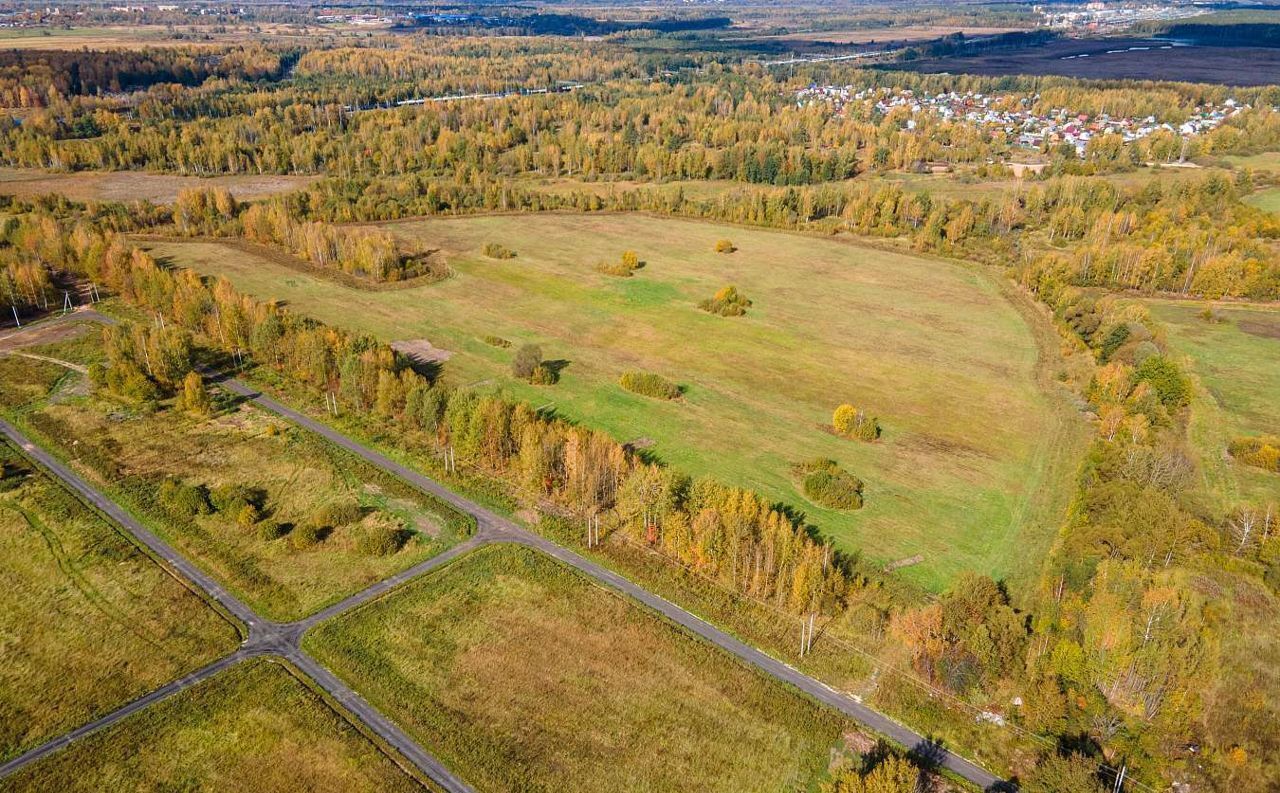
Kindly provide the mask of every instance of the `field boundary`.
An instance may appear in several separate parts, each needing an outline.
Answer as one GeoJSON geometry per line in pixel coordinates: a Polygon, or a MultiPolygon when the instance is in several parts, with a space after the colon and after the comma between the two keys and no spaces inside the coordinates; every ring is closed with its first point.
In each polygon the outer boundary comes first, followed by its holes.
{"type": "MultiPolygon", "coordinates": [[[[215,244],[224,246],[245,254],[267,259],[276,264],[298,272],[331,281],[345,287],[360,291],[377,292],[410,289],[439,283],[452,277],[451,269],[444,276],[420,275],[397,281],[387,281],[381,282],[359,277],[334,268],[324,268],[275,248],[235,237],[163,235],[159,234],[129,234],[128,238],[150,253],[147,243],[176,244],[215,244]]],[[[438,257],[445,258],[439,250],[431,250],[424,254],[426,258],[438,257]]],[[[360,224],[341,224],[351,226],[360,224]]]]}

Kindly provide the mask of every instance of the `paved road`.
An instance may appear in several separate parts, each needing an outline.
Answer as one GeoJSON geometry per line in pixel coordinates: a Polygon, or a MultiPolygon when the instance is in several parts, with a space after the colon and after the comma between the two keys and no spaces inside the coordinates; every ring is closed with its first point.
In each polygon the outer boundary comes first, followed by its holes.
{"type": "Polygon", "coordinates": [[[120,708],[0,765],[0,779],[92,733],[108,726],[204,680],[251,656],[280,656],[307,675],[368,728],[448,793],[473,793],[471,788],[367,702],[300,649],[302,634],[310,627],[369,601],[487,541],[481,534],[394,576],[381,581],[308,618],[292,623],[275,623],[260,616],[117,505],[48,452],[31,442],[13,425],[0,418],[0,432],[87,501],[116,522],[184,578],[204,591],[243,624],[248,636],[237,651],[129,703],[120,708]]]}
{"type": "Polygon", "coordinates": [[[936,763],[984,789],[1002,786],[1003,781],[983,768],[941,747],[908,728],[846,695],[741,641],[676,605],[651,593],[620,575],[532,532],[478,504],[453,492],[437,482],[388,458],[328,426],[284,405],[237,380],[228,378],[220,385],[312,431],[380,468],[474,516],[482,537],[489,541],[510,541],[536,548],[602,583],[643,603],[672,621],[772,676],[792,685],[867,727],[929,758],[936,763]]]}

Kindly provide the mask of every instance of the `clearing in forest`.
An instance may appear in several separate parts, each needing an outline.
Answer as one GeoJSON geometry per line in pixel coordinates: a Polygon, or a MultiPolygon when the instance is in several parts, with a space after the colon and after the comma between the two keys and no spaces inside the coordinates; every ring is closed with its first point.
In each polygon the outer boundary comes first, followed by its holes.
{"type": "Polygon", "coordinates": [[[189,189],[225,188],[238,199],[244,201],[264,198],[302,188],[317,177],[280,175],[237,175],[202,178],[198,177],[125,171],[83,172],[70,173],[48,172],[37,169],[5,167],[0,169],[0,195],[13,195],[25,198],[56,194],[78,201],[122,201],[147,200],[157,204],[173,203],[181,191],[189,189]]]}
{"type": "Polygon", "coordinates": [[[379,601],[317,629],[304,640],[307,648],[478,790],[791,791],[813,790],[850,725],[835,713],[747,667],[552,560],[519,545],[485,546],[379,601]]]}
{"type": "Polygon", "coordinates": [[[282,299],[295,311],[390,341],[425,338],[453,355],[441,366],[447,383],[497,388],[628,441],[644,437],[657,457],[693,475],[710,474],[798,508],[841,548],[886,563],[922,554],[923,561],[897,573],[936,589],[964,568],[1006,577],[1031,574],[1057,529],[1083,439],[1079,423],[1038,363],[1038,339],[1056,356],[1057,337],[1034,309],[1015,307],[994,275],[954,263],[816,237],[638,215],[541,214],[418,220],[384,226],[397,236],[443,250],[454,276],[434,285],[383,292],[356,291],[211,243],[158,243],[151,246],[159,258],[228,278],[251,295],[282,299]],[[817,458],[829,458],[865,482],[865,507],[854,512],[822,508],[802,496],[792,466],[817,458]],[[884,432],[875,444],[841,439],[826,430],[839,404],[851,403],[878,417],[884,432]],[[511,359],[524,343],[535,343],[559,368],[559,383],[540,387],[512,377],[511,359]],[[659,400],[626,391],[617,383],[625,371],[655,372],[683,388],[679,399],[659,400]],[[754,302],[744,317],[721,317],[699,310],[698,303],[731,284],[754,302]],[[645,265],[628,277],[611,276],[598,268],[631,249],[645,265]],[[507,247],[516,257],[497,260],[482,254],[488,242],[507,247]],[[728,239],[737,251],[717,254],[716,241],[728,239]]]}
{"type": "Polygon", "coordinates": [[[1201,490],[1222,517],[1245,503],[1263,508],[1267,503],[1280,503],[1280,475],[1232,460],[1226,452],[1230,440],[1241,436],[1280,435],[1280,308],[1224,304],[1214,305],[1212,322],[1201,316],[1206,304],[1199,302],[1147,300],[1150,310],[1168,329],[1170,347],[1178,354],[1188,357],[1200,386],[1193,397],[1189,437],[1197,453],[1201,490]]]}

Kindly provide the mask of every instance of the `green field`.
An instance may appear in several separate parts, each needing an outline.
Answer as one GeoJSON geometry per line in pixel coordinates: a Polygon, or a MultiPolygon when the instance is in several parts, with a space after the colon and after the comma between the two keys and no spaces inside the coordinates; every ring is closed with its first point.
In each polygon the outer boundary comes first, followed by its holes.
{"type": "Polygon", "coordinates": [[[408,793],[424,789],[280,663],[252,659],[89,737],[5,780],[4,790],[14,793],[45,791],[158,791],[277,793],[408,793]]]}
{"type": "Polygon", "coordinates": [[[1223,321],[1211,324],[1198,316],[1205,304],[1182,301],[1148,301],[1154,315],[1166,325],[1174,352],[1188,357],[1201,386],[1193,402],[1189,435],[1198,453],[1203,495],[1211,501],[1220,516],[1247,501],[1259,505],[1280,501],[1280,476],[1229,460],[1224,451],[1232,438],[1243,435],[1280,434],[1280,309],[1222,304],[1214,308],[1223,321]]]}
{"type": "Polygon", "coordinates": [[[901,573],[936,589],[962,568],[1011,577],[1033,571],[1059,522],[1083,436],[1072,412],[1047,393],[1047,376],[1038,365],[1037,331],[1056,356],[1056,338],[1046,326],[1030,327],[991,275],[955,264],[812,237],[634,215],[540,215],[446,219],[390,224],[389,231],[445,253],[456,276],[443,283],[411,289],[376,292],[355,291],[210,243],[155,244],[152,251],[163,258],[224,276],[252,294],[283,299],[296,311],[389,340],[428,340],[451,355],[443,365],[446,381],[503,389],[537,406],[552,404],[560,414],[606,430],[622,441],[640,441],[667,462],[693,474],[712,474],[798,507],[840,546],[884,562],[922,555],[923,562],[901,573]],[[819,456],[832,458],[866,482],[866,507],[855,513],[818,508],[799,493],[790,466],[819,456]],[[530,386],[510,377],[511,349],[494,348],[482,340],[487,335],[540,344],[547,358],[567,361],[558,385],[530,386]],[[847,401],[867,408],[885,427],[881,442],[868,444],[838,439],[824,429],[836,405],[847,401]],[[655,401],[620,389],[616,379],[629,368],[658,372],[686,388],[679,401],[655,401]],[[735,284],[756,303],[745,318],[721,318],[699,311],[695,304],[725,284],[735,284]],[[647,264],[631,278],[613,278],[594,269],[599,260],[615,261],[625,249],[634,249],[647,264]],[[486,241],[515,249],[518,257],[500,262],[480,255],[486,241]],[[712,252],[719,238],[730,238],[739,250],[729,255],[712,252]]]}
{"type": "Polygon", "coordinates": [[[7,759],[59,735],[236,649],[240,638],[237,629],[54,480],[31,465],[9,445],[0,442],[0,447],[0,552],[0,760],[7,759]]]}
{"type": "MultiPolygon", "coordinates": [[[[198,419],[168,406],[150,413],[88,394],[81,377],[47,362],[0,356],[0,372],[23,386],[0,386],[0,402],[38,439],[71,460],[73,465],[183,553],[199,563],[262,614],[276,620],[295,620],[446,549],[459,539],[460,527],[449,513],[412,488],[315,436],[250,405],[225,402],[213,418],[198,419]],[[167,478],[211,492],[230,484],[261,490],[263,510],[259,525],[243,526],[235,513],[214,511],[193,516],[175,515],[158,496],[167,478]],[[318,542],[302,545],[293,538],[299,527],[317,521],[326,504],[357,504],[359,516],[330,529],[318,542]],[[375,533],[394,527],[411,533],[401,549],[385,555],[370,552],[364,543],[375,533]],[[258,532],[265,520],[280,524],[286,536],[268,540],[258,532]],[[50,387],[56,390],[51,398],[39,399],[50,387]]],[[[28,347],[25,353],[61,354],[63,347],[28,347]]]]}
{"type": "Polygon", "coordinates": [[[305,646],[479,790],[804,791],[825,774],[832,752],[849,726],[836,714],[766,678],[557,563],[521,546],[487,546],[371,606],[318,628],[305,639],[305,646]]]}
{"type": "Polygon", "coordinates": [[[1268,212],[1275,212],[1280,211],[1280,188],[1273,187],[1256,192],[1244,197],[1243,201],[1248,204],[1268,212]]]}

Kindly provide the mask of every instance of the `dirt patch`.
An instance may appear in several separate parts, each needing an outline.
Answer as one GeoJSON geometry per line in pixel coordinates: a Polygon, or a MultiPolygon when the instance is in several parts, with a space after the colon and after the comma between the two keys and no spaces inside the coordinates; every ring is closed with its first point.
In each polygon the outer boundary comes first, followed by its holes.
{"type": "Polygon", "coordinates": [[[29,347],[50,344],[79,337],[89,330],[89,325],[81,322],[59,322],[55,321],[0,334],[0,351],[11,351],[29,347]]]}
{"type": "Polygon", "coordinates": [[[1274,320],[1258,320],[1254,319],[1242,320],[1237,323],[1240,330],[1248,334],[1264,338],[1280,339],[1280,316],[1274,320]]]}
{"type": "Polygon", "coordinates": [[[395,341],[390,344],[393,349],[416,363],[423,364],[437,364],[448,360],[452,357],[453,352],[434,346],[429,340],[425,339],[395,341]]]}

